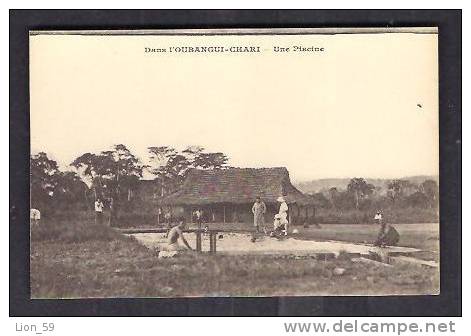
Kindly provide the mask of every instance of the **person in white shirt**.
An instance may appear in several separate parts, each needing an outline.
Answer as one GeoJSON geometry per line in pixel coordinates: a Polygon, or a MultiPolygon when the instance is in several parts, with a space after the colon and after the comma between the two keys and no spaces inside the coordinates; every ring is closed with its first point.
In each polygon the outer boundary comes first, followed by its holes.
{"type": "Polygon", "coordinates": [[[100,198],[97,198],[94,205],[95,207],[95,223],[101,225],[103,222],[103,213],[104,205],[100,198]]]}
{"type": "Polygon", "coordinates": [[[286,235],[287,229],[286,224],[284,224],[280,221],[282,220],[280,214],[276,214],[274,217],[274,221],[273,226],[274,226],[274,230],[271,235],[273,237],[279,236],[281,234],[286,235]]]}
{"type": "Polygon", "coordinates": [[[377,224],[381,224],[383,220],[383,215],[381,211],[377,211],[374,217],[374,219],[377,224]]]}
{"type": "Polygon", "coordinates": [[[34,208],[31,208],[30,213],[30,221],[31,225],[36,226],[38,225],[41,217],[41,214],[39,210],[34,208]]]}
{"type": "Polygon", "coordinates": [[[194,214],[194,216],[196,223],[198,227],[198,229],[201,229],[203,220],[203,213],[202,209],[197,209],[194,214]]]}
{"type": "Polygon", "coordinates": [[[280,202],[280,206],[278,215],[280,216],[280,222],[285,228],[284,232],[285,236],[288,234],[288,228],[289,224],[288,217],[288,211],[289,209],[287,204],[283,196],[281,196],[278,198],[278,202],[280,202]]]}

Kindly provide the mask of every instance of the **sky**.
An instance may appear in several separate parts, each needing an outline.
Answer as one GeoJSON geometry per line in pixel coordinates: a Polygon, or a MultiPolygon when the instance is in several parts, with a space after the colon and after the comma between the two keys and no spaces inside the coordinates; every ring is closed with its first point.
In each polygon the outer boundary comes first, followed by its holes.
{"type": "Polygon", "coordinates": [[[321,178],[349,177],[391,178],[418,175],[438,175],[438,55],[436,34],[389,33],[385,34],[367,34],[248,36],[109,36],[39,35],[30,37],[31,144],[32,152],[45,151],[64,168],[76,157],[86,152],[98,152],[109,149],[114,144],[123,143],[144,161],[147,156],[147,147],[165,145],[183,149],[189,145],[200,145],[211,151],[220,151],[229,156],[229,165],[244,167],[288,167],[292,181],[302,181],[321,178]],[[171,46],[261,46],[261,53],[146,53],[145,48],[167,48],[171,46]],[[324,47],[324,52],[292,52],[294,45],[324,47]],[[273,52],[275,46],[290,47],[290,53],[273,52]]]}

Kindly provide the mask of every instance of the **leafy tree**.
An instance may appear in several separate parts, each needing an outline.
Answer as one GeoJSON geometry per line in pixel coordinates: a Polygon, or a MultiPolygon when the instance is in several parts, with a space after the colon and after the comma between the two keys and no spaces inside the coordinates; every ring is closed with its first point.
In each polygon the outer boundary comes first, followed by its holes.
{"type": "Polygon", "coordinates": [[[112,175],[113,160],[112,160],[111,156],[105,154],[106,152],[102,152],[101,154],[87,153],[83,154],[75,159],[70,165],[80,170],[86,176],[93,178],[97,176],[104,177],[112,175]]]}
{"type": "Polygon", "coordinates": [[[120,144],[115,146],[113,151],[102,152],[102,154],[108,156],[113,161],[114,175],[115,186],[118,197],[123,192],[125,193],[125,197],[129,203],[132,196],[132,190],[135,189],[139,180],[142,176],[143,170],[143,166],[141,165],[139,159],[124,145],[120,144]]]}
{"type": "Polygon", "coordinates": [[[223,168],[226,164],[228,160],[227,156],[220,152],[214,153],[209,153],[205,152],[203,147],[199,146],[190,146],[180,152],[171,147],[163,146],[158,146],[154,147],[148,147],[149,154],[149,158],[151,162],[151,173],[155,175],[161,189],[161,196],[173,192],[179,188],[183,182],[189,169],[191,168],[202,169],[216,169],[223,168]]]}
{"type": "Polygon", "coordinates": [[[56,190],[54,196],[58,201],[62,208],[63,207],[69,208],[80,204],[87,205],[88,203],[88,198],[87,191],[89,190],[87,186],[76,172],[70,171],[64,172],[59,172],[57,181],[56,190]]]}
{"type": "Polygon", "coordinates": [[[227,156],[220,152],[215,152],[217,153],[199,153],[195,158],[192,164],[195,168],[210,169],[218,169],[222,168],[226,164],[228,160],[227,156]]]}
{"type": "Polygon", "coordinates": [[[184,179],[188,170],[191,166],[191,164],[185,156],[181,154],[176,154],[171,156],[167,162],[166,166],[162,167],[164,178],[164,182],[165,180],[169,192],[172,192],[180,186],[184,179]]]}
{"type": "Polygon", "coordinates": [[[106,193],[104,180],[111,180],[114,176],[114,161],[111,155],[103,154],[108,152],[103,152],[99,154],[89,153],[82,154],[70,164],[75,168],[83,175],[85,179],[91,181],[91,187],[94,193],[95,198],[106,198],[106,193]]]}
{"type": "Polygon", "coordinates": [[[374,189],[374,187],[372,184],[368,184],[363,178],[352,178],[349,183],[347,187],[347,191],[353,195],[355,200],[355,205],[356,209],[359,209],[360,204],[360,200],[372,194],[374,189]]]}
{"type": "Polygon", "coordinates": [[[196,145],[192,145],[194,146],[189,146],[185,148],[182,152],[182,153],[190,162],[194,162],[194,161],[199,154],[204,152],[204,147],[196,145]]]}
{"type": "Polygon", "coordinates": [[[220,152],[205,152],[204,148],[200,146],[190,146],[185,149],[182,153],[189,161],[192,168],[203,169],[218,169],[223,168],[227,164],[228,158],[226,155],[220,152]]]}
{"type": "Polygon", "coordinates": [[[336,199],[335,201],[336,205],[339,210],[347,210],[355,208],[355,199],[354,195],[350,192],[346,191],[339,191],[337,195],[336,194],[336,199]]]}
{"type": "Polygon", "coordinates": [[[331,207],[331,203],[329,200],[323,193],[319,192],[311,195],[310,196],[314,201],[316,205],[317,206],[323,208],[329,208],[331,207]]]}
{"type": "Polygon", "coordinates": [[[407,197],[407,202],[409,206],[420,208],[426,208],[429,202],[427,197],[423,192],[417,191],[416,192],[412,194],[407,197]]]}
{"type": "Polygon", "coordinates": [[[110,203],[111,217],[117,220],[120,206],[123,201],[128,205],[132,197],[132,191],[136,188],[144,167],[136,156],[123,144],[114,145],[112,150],[103,151],[99,154],[85,153],[74,160],[71,165],[77,169],[88,178],[92,180],[92,189],[94,190],[95,198],[99,197],[104,199],[108,199],[110,203]]]}
{"type": "Polygon", "coordinates": [[[171,156],[175,155],[177,152],[174,148],[166,146],[156,146],[154,147],[148,147],[149,155],[150,153],[149,157],[153,163],[157,166],[165,165],[171,156]]]}
{"type": "Polygon", "coordinates": [[[331,187],[329,190],[329,195],[330,201],[332,205],[332,207],[336,208],[337,207],[336,200],[338,199],[338,195],[339,193],[337,188],[335,187],[331,187]]]}
{"type": "Polygon", "coordinates": [[[173,148],[165,146],[161,146],[159,147],[149,147],[148,150],[150,154],[150,159],[152,166],[151,172],[155,175],[157,180],[160,182],[161,190],[161,196],[162,196],[175,190],[179,186],[191,164],[189,160],[183,155],[179,153],[173,148]]]}
{"type": "Polygon", "coordinates": [[[388,190],[388,196],[392,199],[393,203],[393,205],[397,205],[398,201],[404,199],[406,189],[411,188],[411,183],[407,180],[396,179],[391,181],[387,184],[388,190]]]}
{"type": "Polygon", "coordinates": [[[40,152],[30,157],[30,184],[31,200],[32,206],[41,208],[49,206],[58,182],[59,169],[56,161],[49,159],[45,152],[40,152]]]}
{"type": "Polygon", "coordinates": [[[119,195],[122,191],[122,189],[126,190],[132,186],[142,175],[143,168],[138,159],[125,145],[120,144],[114,146],[112,150],[103,151],[99,154],[85,153],[74,160],[71,165],[80,171],[87,177],[91,179],[93,188],[97,189],[97,197],[104,193],[106,187],[109,193],[119,195]],[[114,192],[109,189],[114,186],[114,192]]]}
{"type": "Polygon", "coordinates": [[[420,188],[426,196],[429,202],[430,206],[436,208],[438,205],[438,200],[439,190],[437,182],[433,180],[425,180],[420,186],[420,188]]]}

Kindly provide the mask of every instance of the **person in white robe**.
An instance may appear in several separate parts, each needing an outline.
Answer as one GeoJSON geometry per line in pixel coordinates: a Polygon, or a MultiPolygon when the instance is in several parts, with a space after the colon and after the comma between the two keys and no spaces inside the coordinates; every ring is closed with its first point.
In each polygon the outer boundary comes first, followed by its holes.
{"type": "Polygon", "coordinates": [[[278,213],[280,217],[280,223],[285,226],[284,234],[287,235],[288,233],[289,222],[288,219],[288,211],[289,209],[285,199],[282,195],[278,199],[278,201],[280,204],[279,212],[278,213]]]}

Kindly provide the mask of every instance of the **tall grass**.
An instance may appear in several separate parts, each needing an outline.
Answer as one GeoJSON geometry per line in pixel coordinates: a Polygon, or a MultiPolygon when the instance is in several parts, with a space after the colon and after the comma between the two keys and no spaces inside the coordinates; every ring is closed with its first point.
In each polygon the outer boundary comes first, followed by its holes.
{"type": "Polygon", "coordinates": [[[424,269],[414,266],[402,265],[392,268],[386,268],[373,265],[353,263],[345,257],[327,261],[311,259],[295,259],[286,257],[260,256],[236,256],[185,254],[168,259],[159,259],[152,251],[142,247],[137,242],[119,241],[117,242],[90,242],[83,244],[54,244],[40,243],[33,249],[31,279],[32,297],[40,298],[117,297],[220,296],[296,295],[355,294],[432,294],[438,291],[438,272],[434,269],[424,269]],[[339,277],[332,271],[337,267],[345,269],[345,273],[339,277]]]}
{"type": "MultiPolygon", "coordinates": [[[[121,297],[216,296],[292,295],[357,294],[432,294],[437,292],[439,275],[437,270],[422,269],[415,266],[400,266],[384,269],[375,266],[352,263],[343,252],[338,259],[327,261],[267,256],[231,256],[188,253],[168,259],[159,259],[155,251],[148,249],[134,240],[126,237],[108,226],[94,224],[93,218],[84,214],[84,218],[67,216],[61,220],[46,219],[31,231],[31,288],[32,298],[121,297]],[[345,268],[345,274],[337,277],[333,271],[336,267],[345,268]]],[[[306,229],[318,238],[319,233],[328,236],[332,224],[322,229],[306,229]]],[[[356,232],[360,225],[351,225],[352,230],[344,233],[345,237],[352,240],[352,232],[356,232]]],[[[410,240],[416,242],[417,238],[412,231],[410,240]]],[[[338,233],[333,232],[333,237],[340,238],[338,233]]]]}

